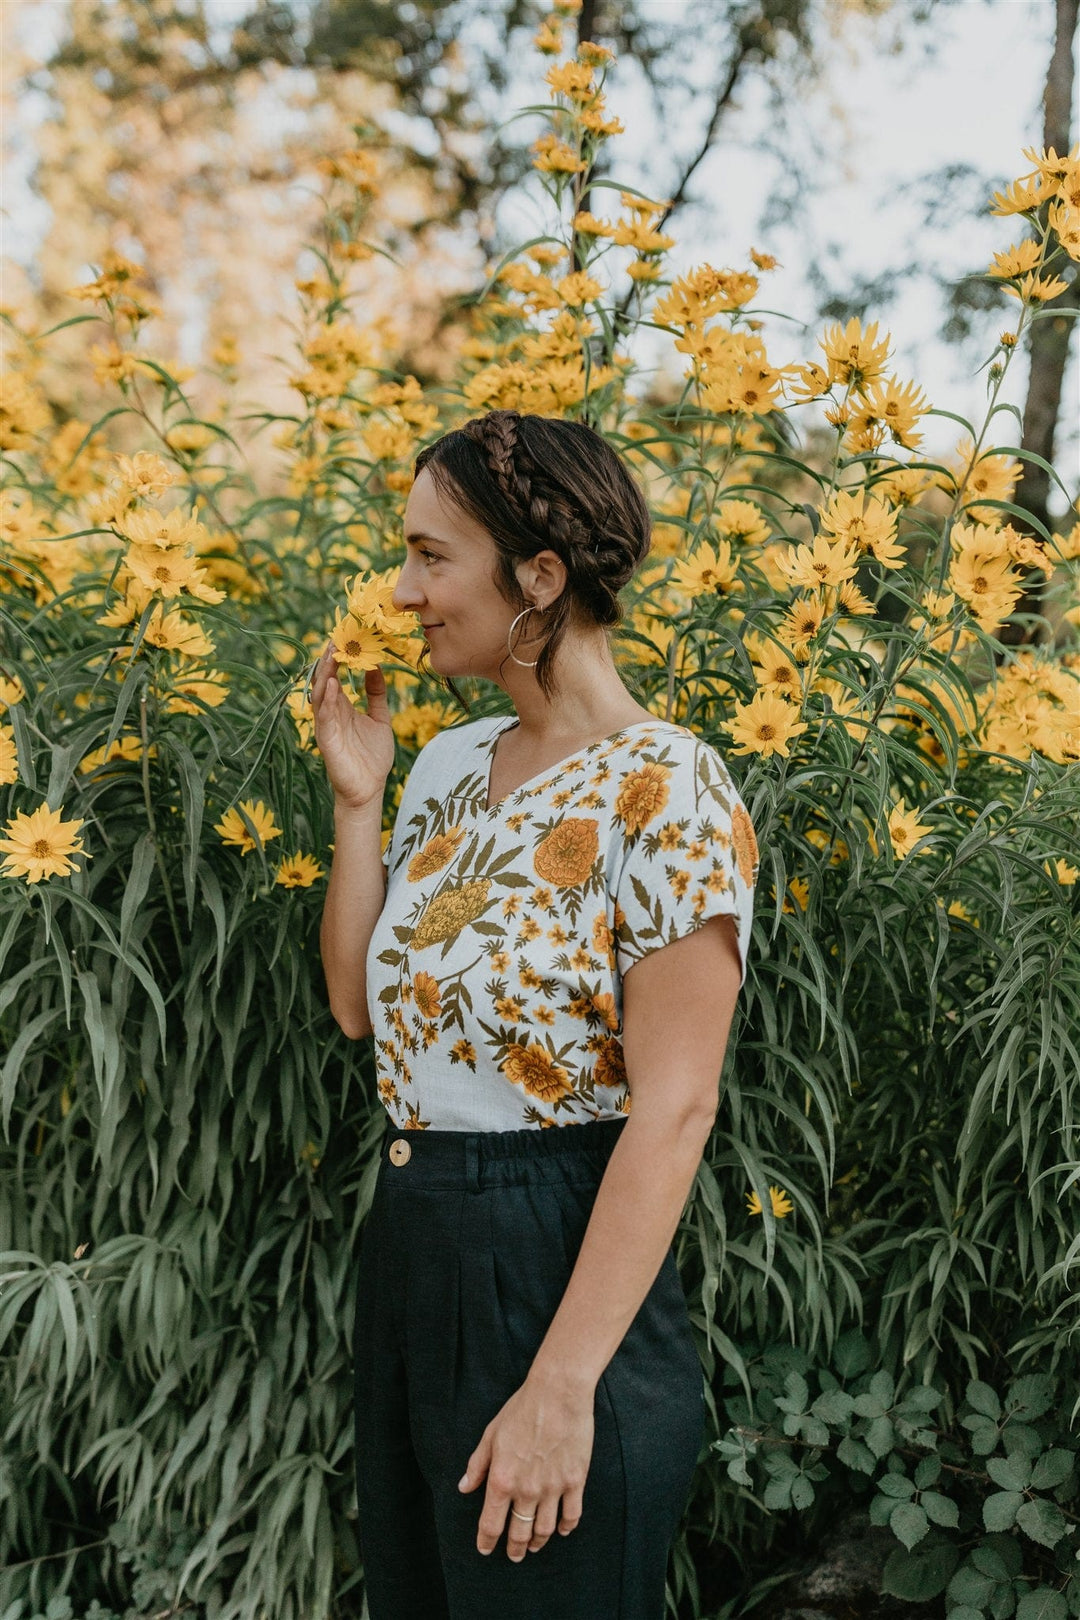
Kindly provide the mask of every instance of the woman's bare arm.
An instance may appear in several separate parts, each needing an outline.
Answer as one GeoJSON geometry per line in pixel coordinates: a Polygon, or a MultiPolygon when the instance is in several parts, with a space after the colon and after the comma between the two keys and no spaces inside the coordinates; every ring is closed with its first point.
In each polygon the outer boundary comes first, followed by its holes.
{"type": "Polygon", "coordinates": [[[346,1035],[356,1039],[373,1033],[366,998],[366,959],[371,936],[384,906],[386,890],[386,871],[381,858],[382,801],[355,810],[336,803],[334,812],[335,846],[320,930],[320,948],[332,1014],[346,1035]]]}

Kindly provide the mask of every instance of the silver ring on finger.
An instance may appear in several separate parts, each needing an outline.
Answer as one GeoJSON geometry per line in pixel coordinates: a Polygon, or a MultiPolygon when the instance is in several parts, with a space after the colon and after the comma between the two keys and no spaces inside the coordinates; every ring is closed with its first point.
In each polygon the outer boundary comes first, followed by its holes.
{"type": "Polygon", "coordinates": [[[532,1514],[523,1514],[511,1507],[510,1511],[512,1515],[526,1522],[532,1522],[536,1516],[535,1510],[532,1514]]]}

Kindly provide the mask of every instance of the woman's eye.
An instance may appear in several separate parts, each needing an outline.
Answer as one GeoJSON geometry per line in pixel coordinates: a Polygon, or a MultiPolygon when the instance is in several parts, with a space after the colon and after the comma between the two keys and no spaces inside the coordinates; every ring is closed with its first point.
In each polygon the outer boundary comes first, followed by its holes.
{"type": "Polygon", "coordinates": [[[420,555],[425,558],[430,558],[434,560],[438,560],[435,554],[431,553],[425,549],[421,549],[420,555]]]}

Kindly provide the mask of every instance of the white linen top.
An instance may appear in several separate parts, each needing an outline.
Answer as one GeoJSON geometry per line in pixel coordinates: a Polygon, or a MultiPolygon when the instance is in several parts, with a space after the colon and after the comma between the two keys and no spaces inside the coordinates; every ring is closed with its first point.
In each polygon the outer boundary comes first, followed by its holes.
{"type": "Polygon", "coordinates": [[[495,739],[517,718],[485,718],[442,731],[421,750],[406,780],[384,859],[389,875],[384,908],[371,937],[366,964],[367,1000],[374,1032],[379,1094],[395,1125],[404,1129],[505,1130],[589,1122],[628,1113],[630,1098],[621,1040],[624,974],[643,956],[694,931],[715,914],[734,916],[744,983],[759,855],[752,823],[719,752],[686,728],[660,720],[636,722],[566,757],[486,808],[495,739]]]}

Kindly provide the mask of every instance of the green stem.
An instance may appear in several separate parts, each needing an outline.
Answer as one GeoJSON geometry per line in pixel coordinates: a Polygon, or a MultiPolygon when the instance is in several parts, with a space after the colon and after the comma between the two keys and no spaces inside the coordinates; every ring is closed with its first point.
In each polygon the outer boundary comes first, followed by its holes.
{"type": "Polygon", "coordinates": [[[141,772],[144,802],[147,814],[148,824],[155,850],[155,859],[161,878],[168,911],[177,948],[178,962],[183,961],[183,942],[176,913],[171,887],[160,846],[150,790],[146,691],[144,683],[140,696],[140,727],[142,742],[141,772]]]}

